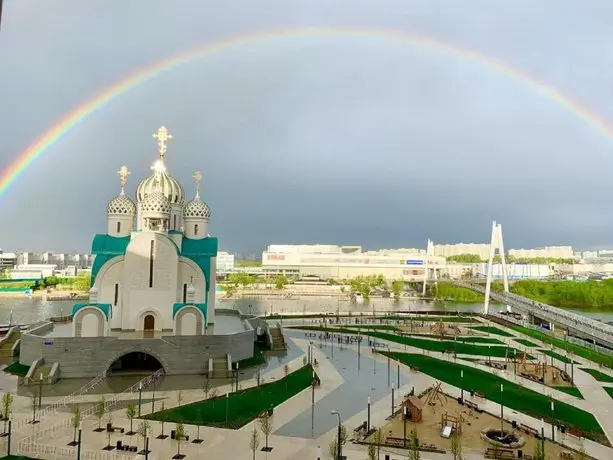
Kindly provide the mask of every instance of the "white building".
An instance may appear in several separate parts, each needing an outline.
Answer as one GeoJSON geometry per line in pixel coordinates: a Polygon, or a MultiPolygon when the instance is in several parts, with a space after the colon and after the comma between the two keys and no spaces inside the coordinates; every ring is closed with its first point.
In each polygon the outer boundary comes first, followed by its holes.
{"type": "Polygon", "coordinates": [[[518,259],[543,258],[558,259],[573,259],[574,257],[572,246],[550,246],[552,247],[547,247],[531,249],[510,249],[508,253],[509,257],[514,257],[518,259]]]}
{"type": "Polygon", "coordinates": [[[92,272],[92,284],[89,303],[74,305],[73,310],[73,332],[75,337],[92,337],[109,335],[110,331],[171,331],[176,335],[204,335],[207,322],[214,323],[217,239],[209,235],[210,207],[200,198],[199,185],[202,177],[198,171],[194,176],[196,183],[195,198],[186,204],[184,190],[180,183],[168,173],[164,160],[167,140],[171,138],[165,128],[161,128],[156,135],[159,148],[159,159],[154,163],[152,175],[140,182],[137,189],[135,202],[124,193],[129,171],[125,166],[119,170],[121,191],[107,206],[107,232],[94,237],[92,251],[95,256],[92,272]]]}
{"type": "Polygon", "coordinates": [[[219,251],[217,255],[217,268],[218,272],[228,272],[234,270],[235,262],[235,258],[234,254],[230,254],[227,252],[219,251]]]}
{"type": "Polygon", "coordinates": [[[298,276],[314,276],[324,279],[350,279],[360,276],[381,275],[390,280],[423,280],[426,268],[428,268],[432,277],[436,271],[437,276],[441,277],[445,271],[446,263],[443,257],[432,256],[428,258],[417,249],[413,250],[400,249],[396,250],[369,251],[365,252],[359,246],[315,245],[270,245],[262,256],[262,265],[265,274],[282,274],[298,276]]]}
{"type": "Polygon", "coordinates": [[[29,264],[27,265],[17,265],[11,272],[11,279],[40,279],[56,275],[56,265],[40,264],[29,264]]]}
{"type": "Polygon", "coordinates": [[[482,260],[486,260],[489,258],[490,248],[490,243],[460,243],[458,244],[434,244],[434,255],[441,257],[448,257],[460,255],[473,254],[478,255],[482,260]]]}

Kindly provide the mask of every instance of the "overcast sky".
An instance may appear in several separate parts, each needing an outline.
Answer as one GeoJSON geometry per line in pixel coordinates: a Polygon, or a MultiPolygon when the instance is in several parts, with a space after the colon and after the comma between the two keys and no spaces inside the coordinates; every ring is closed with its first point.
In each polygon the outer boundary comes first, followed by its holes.
{"type": "MultiPolygon", "coordinates": [[[[120,191],[116,171],[124,163],[132,170],[128,190],[132,195],[139,180],[148,176],[157,152],[151,134],[164,123],[174,135],[166,158],[170,170],[183,184],[190,199],[195,192],[190,177],[197,168],[204,174],[203,197],[212,207],[212,231],[220,240],[220,248],[241,253],[257,253],[270,243],[315,243],[360,244],[367,248],[424,247],[427,237],[438,243],[487,241],[493,218],[503,224],[506,248],[566,244],[582,248],[613,246],[613,142],[577,114],[520,81],[471,60],[378,36],[363,37],[304,35],[234,47],[178,67],[122,95],[70,131],[32,165],[0,199],[0,247],[5,250],[89,251],[92,235],[106,231],[105,204],[120,191]]],[[[311,26],[389,29],[428,37],[489,56],[549,84],[613,124],[613,3],[609,0],[466,0],[461,2],[446,0],[235,0],[228,2],[193,0],[6,0],[0,42],[0,169],[4,170],[25,148],[67,112],[138,69],[194,47],[240,35],[311,26]]]]}

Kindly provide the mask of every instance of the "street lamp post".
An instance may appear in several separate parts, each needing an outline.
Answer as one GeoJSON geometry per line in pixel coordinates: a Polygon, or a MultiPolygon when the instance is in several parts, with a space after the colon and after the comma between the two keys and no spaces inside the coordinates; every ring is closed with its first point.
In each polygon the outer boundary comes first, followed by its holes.
{"type": "Polygon", "coordinates": [[[141,417],[141,413],[142,397],[142,382],[140,382],[139,385],[138,390],[139,394],[138,401],[138,417],[141,417]]]}
{"type": "Polygon", "coordinates": [[[79,425],[78,435],[77,454],[77,460],[80,460],[81,458],[81,454],[82,434],[82,422],[80,422],[79,425]]]}
{"type": "Polygon", "coordinates": [[[390,385],[390,357],[388,354],[387,361],[387,380],[388,388],[390,385]]]}
{"type": "Polygon", "coordinates": [[[229,393],[226,393],[226,418],[225,425],[226,429],[228,427],[229,413],[229,393]]]}
{"type": "Polygon", "coordinates": [[[371,397],[369,396],[367,400],[367,433],[370,432],[370,424],[371,406],[371,397]]]}
{"type": "Polygon", "coordinates": [[[8,423],[8,429],[7,448],[7,456],[10,457],[11,455],[11,445],[12,425],[12,420],[9,420],[8,423]]]}
{"type": "Polygon", "coordinates": [[[398,361],[397,363],[397,387],[399,390],[400,386],[400,365],[398,361]]]}
{"type": "Polygon", "coordinates": [[[156,385],[156,381],[155,379],[152,383],[152,413],[156,412],[155,411],[155,393],[156,385]]]}
{"type": "Polygon", "coordinates": [[[464,392],[464,386],[463,381],[464,375],[463,368],[460,372],[461,382],[461,400],[463,404],[464,398],[463,396],[464,392]]]}
{"type": "Polygon", "coordinates": [[[501,436],[502,436],[504,432],[503,429],[503,419],[504,415],[503,408],[504,410],[503,401],[503,385],[501,382],[500,387],[500,399],[501,419],[501,436]]]}
{"type": "Polygon", "coordinates": [[[551,437],[552,441],[555,441],[555,432],[554,413],[554,401],[552,398],[551,403],[551,420],[552,418],[551,425],[551,437]]]}
{"type": "Polygon", "coordinates": [[[542,453],[544,459],[545,457],[545,442],[544,425],[544,421],[545,420],[541,419],[541,433],[542,453]]]}
{"type": "Polygon", "coordinates": [[[395,406],[394,401],[394,391],[395,387],[393,382],[392,384],[391,399],[391,415],[393,418],[394,414],[394,410],[395,406]]]}
{"type": "Polygon", "coordinates": [[[43,385],[43,381],[44,377],[42,371],[40,374],[39,386],[38,403],[38,407],[39,411],[41,410],[42,406],[42,397],[43,385]]]}
{"type": "Polygon", "coordinates": [[[339,412],[335,410],[331,411],[331,415],[336,415],[338,418],[338,422],[337,443],[337,460],[341,460],[342,456],[342,445],[341,441],[342,436],[341,427],[341,418],[339,412]]]}

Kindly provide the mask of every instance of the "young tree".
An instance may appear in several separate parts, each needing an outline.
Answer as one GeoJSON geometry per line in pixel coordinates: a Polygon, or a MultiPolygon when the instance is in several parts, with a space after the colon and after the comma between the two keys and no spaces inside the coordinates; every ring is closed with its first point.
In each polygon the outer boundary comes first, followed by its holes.
{"type": "Polygon", "coordinates": [[[175,429],[175,435],[177,443],[177,458],[182,458],[180,452],[181,442],[185,437],[185,432],[184,425],[181,423],[177,423],[175,429]]]}
{"type": "Polygon", "coordinates": [[[583,443],[583,439],[581,437],[580,443],[580,447],[577,453],[577,460],[589,460],[589,457],[586,451],[585,447],[583,443]]]}
{"type": "Polygon", "coordinates": [[[453,455],[453,460],[463,460],[462,451],[462,437],[460,432],[456,430],[453,434],[451,438],[451,451],[453,455]]]}
{"type": "Polygon", "coordinates": [[[159,413],[158,417],[161,424],[161,434],[156,438],[159,439],[166,439],[167,437],[168,436],[164,434],[164,423],[167,422],[168,418],[168,414],[165,410],[165,405],[163,401],[162,403],[161,410],[159,413]]]}
{"type": "Polygon", "coordinates": [[[77,443],[77,431],[81,423],[82,419],[81,410],[79,405],[75,405],[73,408],[73,412],[71,420],[71,424],[73,428],[73,444],[76,445],[77,443]]]}
{"type": "Polygon", "coordinates": [[[182,391],[179,391],[177,397],[178,402],[177,406],[181,406],[183,401],[183,396],[182,391]]]}
{"type": "Polygon", "coordinates": [[[196,415],[197,421],[196,419],[197,433],[196,438],[192,442],[196,444],[200,444],[204,441],[200,438],[200,428],[202,421],[202,411],[199,407],[196,411],[196,415]]]}
{"type": "Polygon", "coordinates": [[[284,364],[283,369],[285,382],[286,388],[287,390],[288,382],[288,377],[290,373],[290,368],[288,364],[284,364]]]}
{"type": "Polygon", "coordinates": [[[30,402],[33,410],[33,416],[32,423],[36,423],[36,410],[38,406],[38,399],[36,391],[32,393],[30,402]]]}
{"type": "Polygon", "coordinates": [[[146,438],[147,438],[151,428],[149,422],[145,421],[142,421],[139,425],[137,429],[138,434],[142,437],[143,443],[143,451],[145,450],[146,446],[146,438]]]}
{"type": "Polygon", "coordinates": [[[104,397],[102,397],[95,409],[94,415],[95,415],[98,421],[98,427],[96,431],[100,432],[104,430],[102,428],[101,426],[102,420],[106,412],[106,402],[104,397]]]}
{"type": "Polygon", "coordinates": [[[380,428],[375,432],[374,437],[374,441],[376,445],[376,459],[379,460],[380,458],[380,453],[383,437],[381,429],[380,428]]]}
{"type": "Polygon", "coordinates": [[[348,434],[347,429],[344,425],[341,425],[341,444],[345,444],[348,438],[348,434]]]}
{"type": "Polygon", "coordinates": [[[545,460],[545,457],[543,449],[543,443],[542,441],[537,439],[536,442],[534,451],[532,456],[533,460],[545,460]]]}
{"type": "Polygon", "coordinates": [[[273,422],[272,417],[267,413],[269,412],[264,412],[259,419],[260,428],[265,437],[265,446],[264,451],[270,451],[270,448],[268,444],[269,436],[273,429],[273,422]]]}
{"type": "Polygon", "coordinates": [[[137,407],[133,404],[129,404],[131,405],[128,405],[125,412],[126,416],[130,422],[130,427],[129,432],[125,435],[131,436],[135,434],[133,430],[133,421],[136,416],[137,412],[137,407]]]}
{"type": "Polygon", "coordinates": [[[4,433],[7,433],[7,424],[12,410],[12,406],[14,398],[11,393],[5,393],[2,397],[2,410],[4,425],[4,433]]]}
{"type": "Polygon", "coordinates": [[[257,387],[260,387],[261,383],[261,366],[258,366],[256,378],[257,387]]]}
{"type": "Polygon", "coordinates": [[[334,460],[339,460],[338,453],[338,442],[336,436],[335,436],[329,445],[329,456],[334,460]]]}
{"type": "Polygon", "coordinates": [[[367,455],[367,460],[377,460],[377,447],[374,445],[373,444],[369,444],[368,446],[367,455]]]}
{"type": "Polygon", "coordinates": [[[416,429],[412,429],[410,433],[409,446],[408,460],[421,460],[419,445],[420,446],[418,435],[416,429]]]}
{"type": "Polygon", "coordinates": [[[256,460],[256,452],[259,446],[260,441],[259,436],[259,434],[257,430],[254,425],[254,427],[251,433],[250,438],[249,445],[253,455],[253,460],[256,460]]]}
{"type": "Polygon", "coordinates": [[[208,375],[207,373],[207,377],[204,382],[203,387],[203,391],[205,396],[205,400],[209,398],[209,393],[211,389],[210,385],[210,378],[209,380],[208,375]]]}
{"type": "Polygon", "coordinates": [[[215,399],[216,399],[218,395],[218,391],[215,387],[214,389],[210,390],[209,397],[209,399],[213,400],[213,407],[215,407],[215,399]]]}
{"type": "MultiPolygon", "coordinates": [[[[108,430],[107,431],[107,444],[108,450],[111,450],[111,437],[112,431],[108,430]]],[[[107,425],[108,423],[111,427],[113,422],[112,412],[109,411],[108,413],[107,420],[107,425]]]]}

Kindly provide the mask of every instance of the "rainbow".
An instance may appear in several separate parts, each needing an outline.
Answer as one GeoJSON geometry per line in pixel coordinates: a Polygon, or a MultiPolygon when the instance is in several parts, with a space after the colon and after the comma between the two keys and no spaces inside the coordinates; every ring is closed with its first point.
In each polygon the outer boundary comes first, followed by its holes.
{"type": "Polygon", "coordinates": [[[18,155],[0,177],[0,198],[4,195],[9,188],[32,163],[61,139],[66,133],[127,91],[177,67],[211,55],[249,44],[262,43],[290,38],[365,37],[385,39],[410,45],[419,46],[437,53],[452,55],[486,67],[523,84],[558,104],[608,138],[613,138],[613,127],[581,103],[569,97],[545,83],[541,82],[501,61],[476,52],[425,36],[411,34],[400,31],[380,29],[323,28],[317,27],[266,31],[253,34],[233,37],[225,40],[199,46],[148,66],[107,88],[67,114],[18,155]]]}

